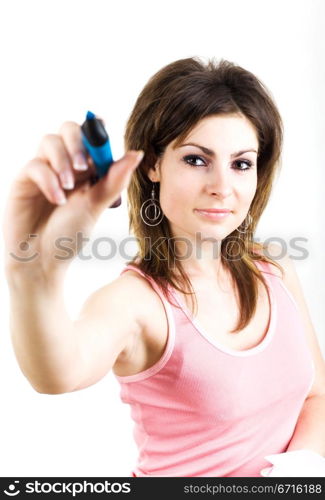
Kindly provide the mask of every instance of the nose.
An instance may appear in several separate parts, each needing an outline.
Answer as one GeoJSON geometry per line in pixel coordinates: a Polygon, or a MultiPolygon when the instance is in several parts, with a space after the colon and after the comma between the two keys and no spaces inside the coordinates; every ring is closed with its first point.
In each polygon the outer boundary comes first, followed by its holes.
{"type": "Polygon", "coordinates": [[[221,198],[225,198],[230,195],[232,191],[231,180],[228,172],[221,168],[215,168],[211,173],[209,180],[207,184],[207,189],[208,193],[212,195],[216,195],[221,198]]]}

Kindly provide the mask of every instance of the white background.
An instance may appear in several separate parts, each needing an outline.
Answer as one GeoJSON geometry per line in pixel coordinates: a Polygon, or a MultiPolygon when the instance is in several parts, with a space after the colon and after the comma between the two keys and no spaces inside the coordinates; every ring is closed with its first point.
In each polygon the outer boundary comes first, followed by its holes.
{"type": "MultiPolygon", "coordinates": [[[[138,95],[150,76],[163,66],[180,58],[198,56],[205,60],[210,57],[228,59],[255,73],[271,91],[284,120],[285,136],[282,172],[256,233],[257,239],[282,238],[292,258],[302,255],[290,243],[293,237],[306,238],[302,246],[308,250],[308,258],[294,261],[301,280],[315,328],[324,353],[325,348],[324,285],[324,164],[323,158],[325,99],[324,50],[324,2],[313,0],[241,1],[193,0],[154,2],[150,1],[13,0],[1,3],[0,13],[1,87],[0,100],[1,176],[1,210],[6,198],[11,180],[25,163],[33,157],[41,137],[47,133],[56,133],[64,120],[82,122],[88,109],[102,116],[106,121],[115,160],[123,154],[123,136],[125,124],[138,95]]],[[[21,373],[10,342],[8,292],[4,276],[1,277],[0,396],[1,400],[0,435],[0,476],[128,476],[138,454],[132,436],[133,425],[129,408],[119,400],[119,386],[112,373],[93,386],[78,392],[61,395],[45,395],[37,393],[21,373]]],[[[114,259],[75,260],[69,270],[65,285],[66,307],[74,318],[87,296],[96,289],[117,277],[125,262],[118,257],[114,259]]],[[[109,236],[118,241],[128,234],[125,192],[123,192],[123,206],[103,213],[91,238],[109,236]]],[[[105,257],[107,250],[104,245],[100,253],[105,257]]],[[[136,250],[130,245],[130,256],[136,250]]],[[[91,242],[84,249],[91,251],[91,242]]]]}

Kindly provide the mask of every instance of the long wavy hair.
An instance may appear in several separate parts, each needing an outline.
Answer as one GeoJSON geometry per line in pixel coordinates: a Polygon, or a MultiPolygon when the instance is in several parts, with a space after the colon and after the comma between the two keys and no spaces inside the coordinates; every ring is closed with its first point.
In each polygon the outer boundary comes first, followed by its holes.
{"type": "MultiPolygon", "coordinates": [[[[142,204],[151,197],[152,183],[147,174],[164,152],[168,144],[175,140],[175,147],[183,141],[200,120],[211,115],[237,114],[246,117],[256,129],[259,145],[257,168],[257,189],[249,210],[252,222],[246,233],[239,232],[237,228],[221,241],[221,264],[229,272],[239,298],[239,321],[231,333],[237,333],[249,323],[256,309],[258,294],[258,279],[267,288],[263,275],[255,264],[255,259],[277,266],[283,274],[283,267],[262,252],[267,248],[264,244],[254,241],[253,237],[255,229],[269,199],[276,174],[280,169],[283,138],[283,126],[281,117],[269,90],[254,74],[230,61],[210,59],[205,63],[196,56],[175,61],[165,66],[151,77],[139,95],[127,122],[124,138],[125,150],[143,150],[145,154],[139,166],[133,173],[127,191],[128,199],[129,231],[136,237],[139,248],[134,258],[128,262],[154,279],[168,300],[172,301],[168,285],[192,298],[192,315],[197,307],[197,302],[192,284],[175,252],[174,246],[168,243],[173,239],[168,219],[164,216],[160,224],[150,227],[141,219],[140,212],[142,204]],[[152,252],[149,244],[159,240],[159,254],[152,252]]],[[[159,201],[160,184],[156,183],[158,190],[156,197],[159,201]]]]}

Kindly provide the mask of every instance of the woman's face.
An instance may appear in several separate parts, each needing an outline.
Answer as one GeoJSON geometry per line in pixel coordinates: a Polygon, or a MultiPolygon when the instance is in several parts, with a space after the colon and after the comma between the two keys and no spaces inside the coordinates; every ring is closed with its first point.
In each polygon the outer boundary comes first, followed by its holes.
{"type": "Polygon", "coordinates": [[[153,182],[160,181],[160,204],[163,212],[169,221],[173,237],[192,237],[199,232],[204,238],[211,237],[219,241],[223,239],[240,225],[244,221],[256,191],[257,181],[257,163],[258,139],[253,125],[244,117],[240,115],[217,115],[207,117],[199,122],[180,146],[174,149],[174,141],[167,146],[164,153],[155,167],[149,171],[148,175],[153,182]],[[200,213],[197,209],[227,209],[231,211],[227,216],[214,220],[200,213]]]}

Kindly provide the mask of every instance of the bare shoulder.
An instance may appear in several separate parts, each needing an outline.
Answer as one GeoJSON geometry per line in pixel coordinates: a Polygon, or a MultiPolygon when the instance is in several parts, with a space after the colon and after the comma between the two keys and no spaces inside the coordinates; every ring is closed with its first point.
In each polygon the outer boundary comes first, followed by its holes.
{"type": "Polygon", "coordinates": [[[153,289],[146,279],[137,273],[128,270],[109,283],[94,291],[87,299],[81,309],[78,317],[73,324],[73,331],[76,337],[77,353],[72,383],[70,374],[67,381],[62,374],[64,392],[81,389],[93,384],[99,380],[112,369],[123,375],[129,370],[145,364],[147,357],[146,344],[142,342],[146,326],[149,322],[149,314],[158,319],[159,315],[153,289]]]}
{"type": "Polygon", "coordinates": [[[148,279],[147,279],[139,273],[129,268],[127,271],[120,275],[117,279],[121,281],[121,283],[134,293],[138,293],[140,295],[134,295],[134,300],[139,304],[144,305],[147,300],[153,300],[157,294],[155,292],[148,279]],[[146,294],[141,296],[141,293],[146,294]]]}
{"type": "Polygon", "coordinates": [[[130,354],[134,352],[139,342],[145,345],[151,342],[149,336],[155,337],[155,332],[161,330],[164,326],[166,322],[166,316],[163,304],[159,296],[150,283],[149,280],[136,271],[129,269],[117,278],[121,284],[121,290],[127,289],[129,299],[132,300],[132,307],[136,308],[137,320],[141,327],[141,334],[137,337],[130,337],[129,341],[125,348],[121,353],[117,361],[117,364],[128,362],[130,361],[130,354]]]}
{"type": "Polygon", "coordinates": [[[124,296],[124,291],[128,290],[127,296],[128,296],[130,303],[124,305],[128,306],[135,307],[137,311],[137,316],[139,321],[144,328],[147,325],[148,311],[150,311],[150,307],[157,303],[157,295],[150,283],[147,279],[137,272],[129,268],[127,271],[120,275],[117,279],[121,286],[121,292],[124,296]]]}
{"type": "Polygon", "coordinates": [[[141,319],[142,312],[145,310],[145,304],[150,298],[152,288],[146,279],[136,272],[128,269],[128,271],[120,275],[110,282],[97,289],[90,298],[95,299],[91,302],[98,308],[103,308],[107,303],[108,298],[116,306],[118,303],[122,307],[129,310],[131,309],[134,312],[137,319],[141,319]]]}

